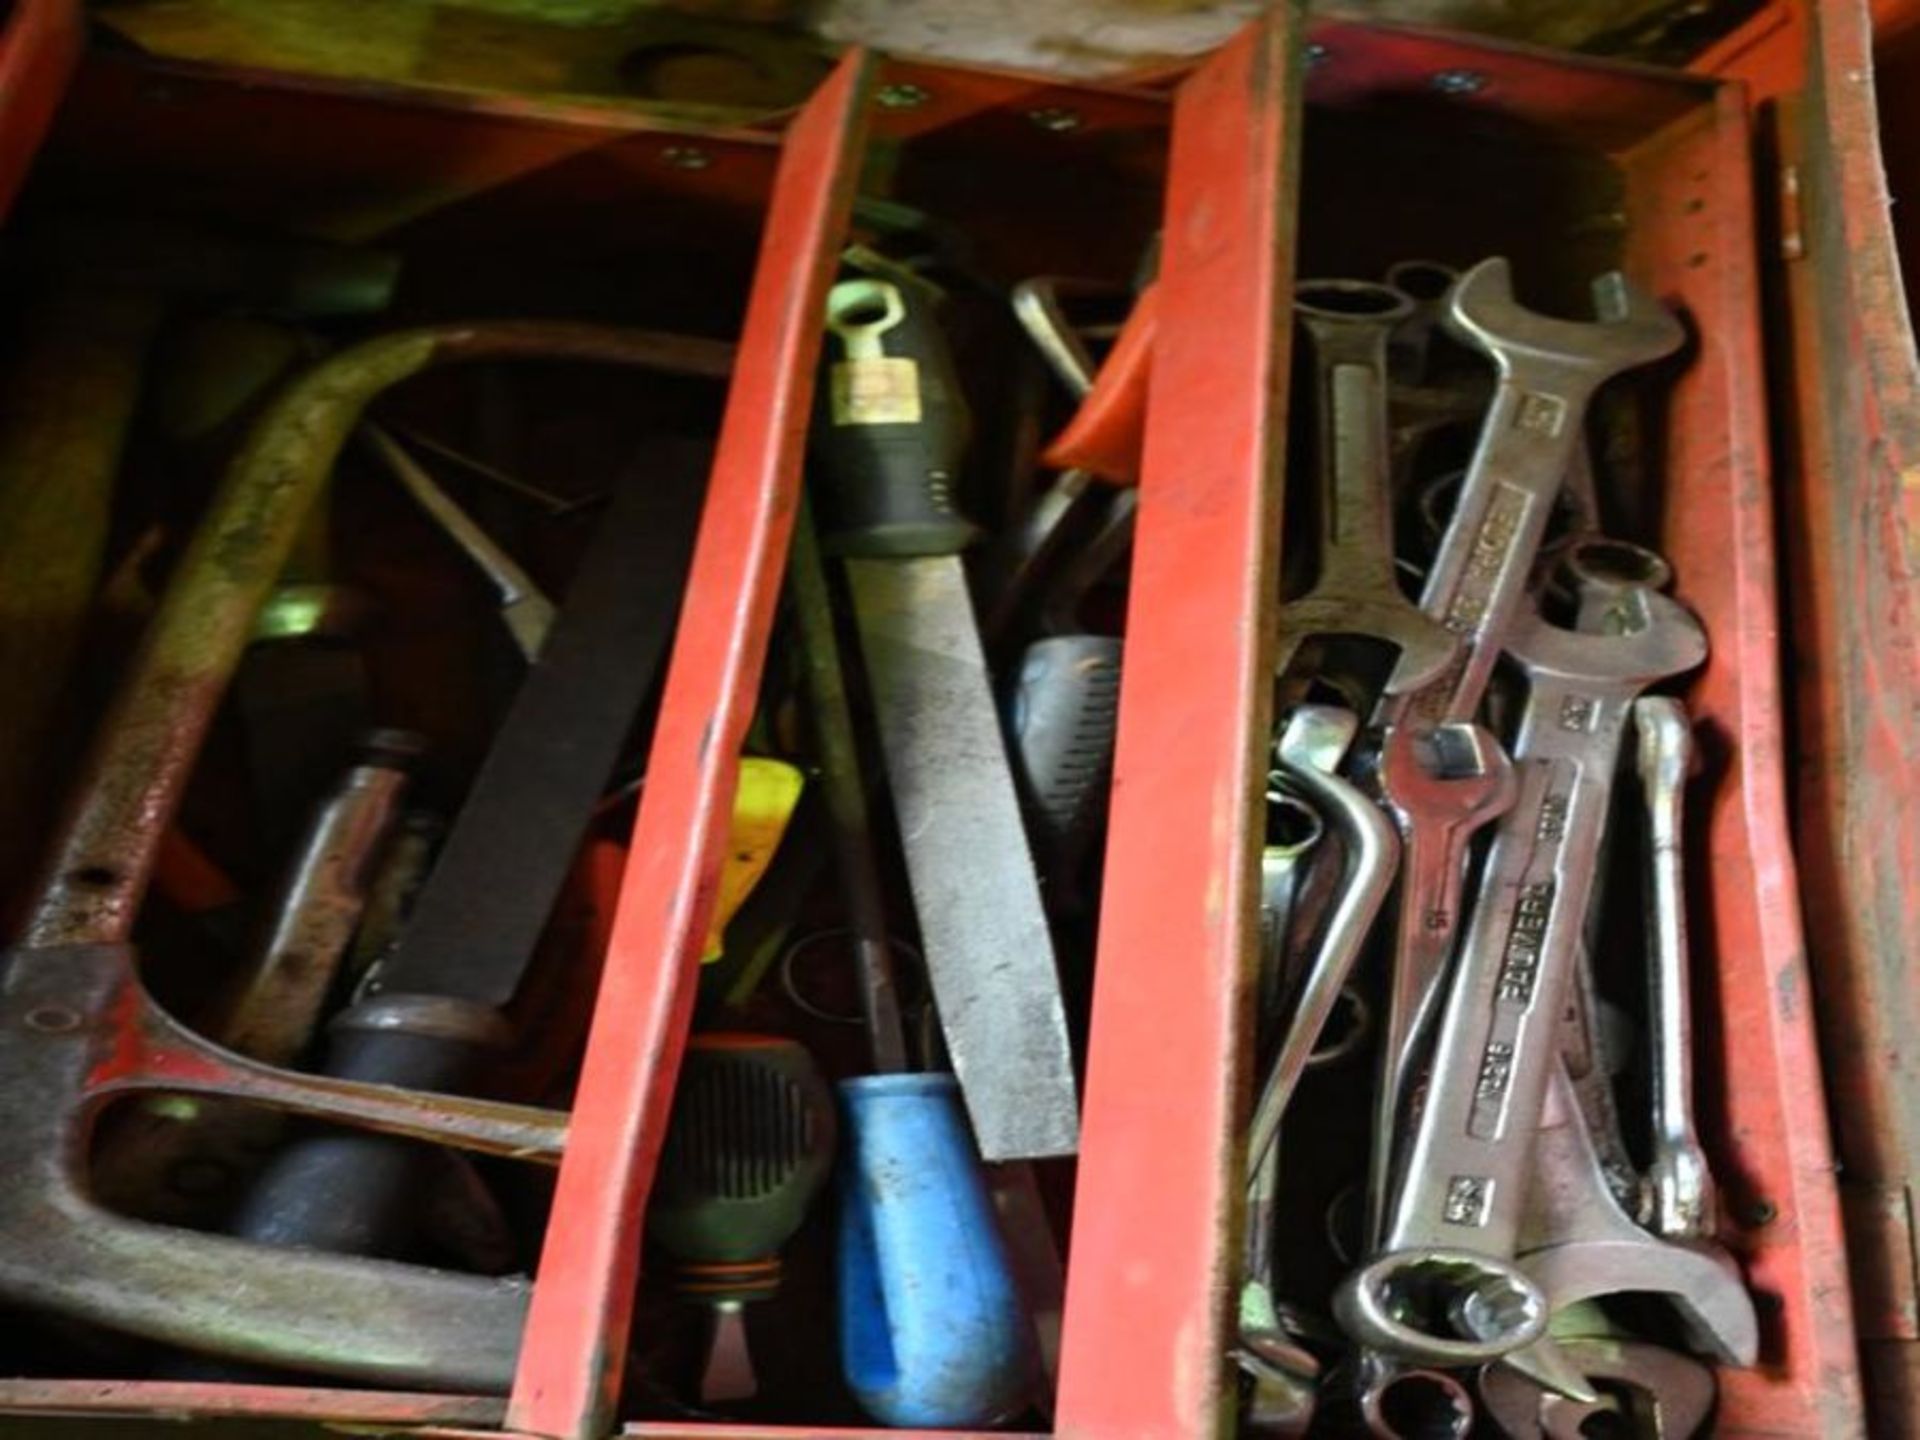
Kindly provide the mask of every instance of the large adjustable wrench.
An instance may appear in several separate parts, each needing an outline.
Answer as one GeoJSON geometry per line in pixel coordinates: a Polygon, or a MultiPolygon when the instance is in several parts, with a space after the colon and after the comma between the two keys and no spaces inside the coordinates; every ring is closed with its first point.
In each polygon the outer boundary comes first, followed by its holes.
{"type": "Polygon", "coordinates": [[[454,324],[389,334],[337,352],[288,384],[260,419],[230,466],[96,735],[88,774],[57,837],[20,946],[0,957],[0,1089],[13,1105],[0,1144],[0,1297],[184,1348],[395,1385],[499,1391],[510,1385],[528,1293],[525,1281],[486,1279],[385,1261],[279,1249],[129,1220],[103,1209],[88,1195],[81,1172],[99,1110],[117,1097],[156,1091],[231,1098],[401,1136],[554,1164],[565,1140],[563,1113],[284,1071],[230,1054],[172,1022],[140,987],[129,940],[165,834],[257,616],[360,411],[381,391],[435,364],[533,357],[614,362],[719,378],[728,372],[732,351],[724,343],[565,323],[454,324]]]}
{"type": "Polygon", "coordinates": [[[1565,476],[1579,451],[1585,409],[1594,391],[1613,375],[1671,354],[1683,340],[1683,329],[1664,307],[1617,272],[1601,276],[1593,285],[1598,324],[1542,317],[1518,304],[1512,294],[1508,262],[1494,256],[1463,274],[1448,300],[1446,323],[1452,334],[1492,358],[1499,376],[1475,452],[1422,592],[1420,607],[1463,641],[1449,669],[1431,685],[1401,697],[1389,692],[1374,718],[1381,724],[1412,717],[1425,724],[1474,718],[1504,639],[1524,600],[1528,578],[1565,476]]]}
{"type": "Polygon", "coordinates": [[[1296,288],[1294,313],[1311,341],[1317,414],[1316,443],[1320,530],[1315,577],[1308,592],[1281,605],[1276,670],[1284,670],[1301,644],[1312,636],[1357,635],[1389,643],[1398,651],[1384,691],[1400,696],[1429,683],[1452,663],[1458,643],[1446,628],[1403,593],[1395,576],[1387,403],[1387,345],[1396,328],[1414,309],[1407,296],[1389,287],[1361,281],[1317,281],[1296,288]]]}
{"type": "Polygon", "coordinates": [[[1700,665],[1706,654],[1706,635],[1684,607],[1622,574],[1614,584],[1589,567],[1579,584],[1609,591],[1613,633],[1568,632],[1534,616],[1508,636],[1507,650],[1527,673],[1531,690],[1513,750],[1521,779],[1519,799],[1496,830],[1480,898],[1461,949],[1436,1041],[1431,1079],[1408,1148],[1404,1179],[1391,1196],[1381,1252],[1349,1277],[1335,1301],[1342,1323],[1359,1342],[1422,1363],[1467,1365],[1508,1353],[1541,1338],[1547,1315],[1537,1284],[1514,1263],[1536,1125],[1558,1052],[1559,1027],[1594,880],[1594,865],[1629,707],[1642,688],[1700,665]]]}

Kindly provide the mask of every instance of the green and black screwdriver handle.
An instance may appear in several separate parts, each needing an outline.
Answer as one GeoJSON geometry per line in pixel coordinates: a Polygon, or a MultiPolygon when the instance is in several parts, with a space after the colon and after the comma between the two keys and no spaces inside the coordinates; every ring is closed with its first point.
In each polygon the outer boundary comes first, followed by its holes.
{"type": "Polygon", "coordinates": [[[697,1391],[703,1406],[745,1400],[759,1391],[746,1336],[745,1306],[771,1298],[781,1282],[780,1252],[803,1223],[811,1202],[831,1170],[837,1120],[831,1093],[808,1052],[793,1040],[756,1034],[708,1033],[691,1036],[677,1081],[673,1112],[647,1214],[649,1236],[679,1262],[678,1290],[714,1312],[697,1391]]]}

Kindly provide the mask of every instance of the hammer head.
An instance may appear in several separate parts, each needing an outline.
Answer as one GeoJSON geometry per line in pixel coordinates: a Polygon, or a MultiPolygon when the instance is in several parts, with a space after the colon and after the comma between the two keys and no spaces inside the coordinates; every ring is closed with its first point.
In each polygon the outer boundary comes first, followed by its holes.
{"type": "Polygon", "coordinates": [[[1510,264],[1504,257],[1490,257],[1470,269],[1457,282],[1447,304],[1446,325],[1457,338],[1489,355],[1506,375],[1537,366],[1583,376],[1591,384],[1673,353],[1685,337],[1681,326],[1665,306],[1618,271],[1602,275],[1592,282],[1597,320],[1588,323],[1545,316],[1519,305],[1512,292],[1510,264]]]}

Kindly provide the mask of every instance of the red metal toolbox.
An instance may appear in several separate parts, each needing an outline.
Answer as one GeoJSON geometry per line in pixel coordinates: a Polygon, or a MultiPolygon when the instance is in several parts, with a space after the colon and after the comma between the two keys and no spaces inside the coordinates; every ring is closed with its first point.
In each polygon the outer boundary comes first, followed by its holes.
{"type": "MultiPolygon", "coordinates": [[[[1285,448],[1290,289],[1296,273],[1375,274],[1417,242],[1443,260],[1505,252],[1545,300],[1572,303],[1591,274],[1617,264],[1684,316],[1690,340],[1644,443],[1665,474],[1630,497],[1638,536],[1666,553],[1715,647],[1686,694],[1712,741],[1699,847],[1711,888],[1696,904],[1705,1122],[1728,1200],[1724,1233],[1762,1304],[1762,1363],[1724,1374],[1716,1434],[1853,1435],[1866,1429],[1855,1337],[1914,1339],[1911,1291],[1890,1310],[1860,1280],[1878,1231],[1843,1231],[1826,1104],[1832,1091],[1845,1154],[1851,1107],[1885,1105],[1906,1031],[1873,975],[1912,952],[1914,870],[1885,847],[1914,842],[1891,767],[1912,768],[1911,485],[1897,437],[1915,416],[1911,349],[1884,234],[1851,232],[1862,211],[1834,199],[1868,120],[1824,88],[1866,62],[1857,8],[1831,4],[1780,31],[1777,70],[1802,106],[1799,202],[1757,185],[1754,114],[1740,85],[1559,57],[1426,32],[1278,16],[1254,26],[1163,94],[849,56],[778,132],[676,130],[588,104],[426,94],[94,55],[81,60],[35,182],[173,196],[217,213],[430,250],[481,228],[511,236],[558,230],[590,250],[602,226],[635,245],[699,236],[741,319],[726,411],[616,917],[511,1395],[501,1399],[294,1387],[21,1377],[0,1381],[0,1429],[50,1415],[254,1416],[435,1433],[564,1437],[854,1433],[635,1421],[619,1412],[647,1188],[658,1156],[712,908],[735,769],[762,667],[796,496],[825,296],[862,168],[883,159],[899,197],[967,218],[983,250],[1119,279],[1155,225],[1164,227],[1124,686],[1053,1429],[1076,1438],[1209,1436],[1231,1419],[1226,1354],[1248,1071],[1244,1049],[1285,448]],[[1801,843],[1820,945],[1809,954],[1790,827],[1782,617],[1792,622],[1801,843]],[[1870,883],[1887,925],[1860,935],[1842,924],[1870,883]],[[1823,539],[1786,547],[1789,602],[1783,609],[1777,514],[1823,539]],[[1873,567],[1844,564],[1853,519],[1871,533],[1873,567]],[[1816,1046],[1816,1002],[1830,1042],[1826,1076],[1816,1046]],[[1848,838],[1876,846],[1871,879],[1848,838]],[[1853,1039],[1873,1013],[1885,1044],[1853,1039]]],[[[0,65],[38,80],[3,94],[49,94],[74,58],[72,6],[22,0],[3,35],[0,65]]],[[[26,101],[0,137],[20,164],[41,138],[26,101]]],[[[635,302],[671,308],[674,277],[652,275],[635,302]]]]}
{"type": "Polygon", "coordinates": [[[1920,1308],[1913,1187],[1920,1156],[1920,1117],[1911,1080],[1915,1013],[1910,961],[1920,940],[1920,898],[1915,889],[1915,829],[1906,810],[1920,756],[1913,718],[1920,691],[1913,632],[1916,597],[1915,418],[1920,415],[1920,374],[1903,275],[1916,275],[1915,233],[1901,201],[1916,185],[1909,113],[1918,11],[1899,2],[1773,6],[1698,62],[1699,68],[1747,82],[1763,139],[1763,253],[1771,263],[1770,330],[1787,607],[1795,829],[1858,1324],[1875,1433],[1913,1434],[1920,1409],[1920,1308]]]}

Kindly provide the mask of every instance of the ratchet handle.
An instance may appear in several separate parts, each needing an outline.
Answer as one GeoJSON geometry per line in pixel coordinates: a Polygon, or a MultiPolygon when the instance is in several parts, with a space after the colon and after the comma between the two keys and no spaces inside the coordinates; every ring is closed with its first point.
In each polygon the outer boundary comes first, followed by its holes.
{"type": "MultiPolygon", "coordinates": [[[[386,1256],[403,1247],[418,1216],[421,1169],[429,1152],[416,1143],[366,1132],[334,1130],[307,1134],[282,1148],[247,1192],[228,1227],[230,1234],[260,1243],[347,1254],[386,1256]]],[[[505,1022],[489,1008],[444,997],[381,996],[355,1004],[331,1026],[323,1070],[330,1076],[430,1092],[455,1093],[467,1088],[487,1056],[499,1049],[505,1022]]]]}
{"type": "Polygon", "coordinates": [[[827,309],[827,339],[813,435],[820,474],[821,539],[827,553],[863,557],[915,557],[959,554],[979,537],[979,528],[959,510],[956,495],[971,423],[932,295],[885,279],[862,277],[842,281],[830,290],[827,309]]]}

